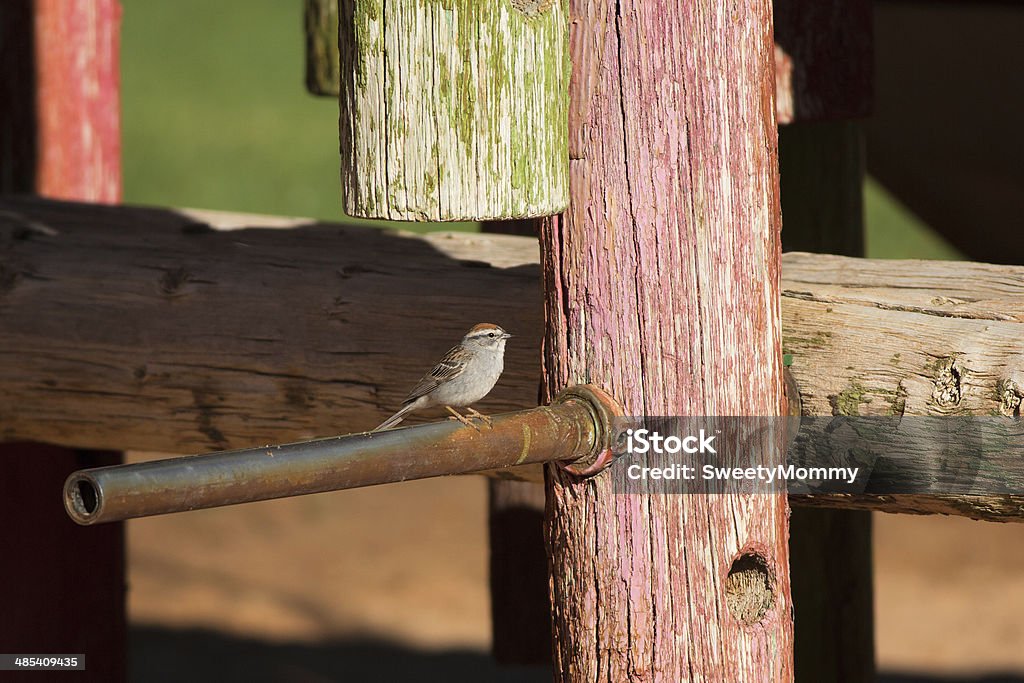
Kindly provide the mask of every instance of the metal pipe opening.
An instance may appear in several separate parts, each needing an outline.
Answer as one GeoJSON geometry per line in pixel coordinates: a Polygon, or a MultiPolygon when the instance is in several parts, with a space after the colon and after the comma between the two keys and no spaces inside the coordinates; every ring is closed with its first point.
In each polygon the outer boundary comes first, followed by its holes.
{"type": "Polygon", "coordinates": [[[65,485],[64,495],[65,499],[65,506],[70,516],[77,522],[81,524],[89,524],[102,507],[102,491],[90,477],[83,472],[71,474],[65,485]]]}

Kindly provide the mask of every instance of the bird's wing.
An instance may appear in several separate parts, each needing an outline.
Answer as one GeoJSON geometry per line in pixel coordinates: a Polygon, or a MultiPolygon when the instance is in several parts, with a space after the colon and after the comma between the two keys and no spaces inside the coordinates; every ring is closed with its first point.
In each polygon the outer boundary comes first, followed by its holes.
{"type": "Polygon", "coordinates": [[[438,362],[428,374],[424,376],[410,393],[403,403],[407,404],[431,392],[441,384],[458,376],[466,369],[462,357],[465,352],[460,346],[455,346],[447,352],[443,358],[438,362]]]}

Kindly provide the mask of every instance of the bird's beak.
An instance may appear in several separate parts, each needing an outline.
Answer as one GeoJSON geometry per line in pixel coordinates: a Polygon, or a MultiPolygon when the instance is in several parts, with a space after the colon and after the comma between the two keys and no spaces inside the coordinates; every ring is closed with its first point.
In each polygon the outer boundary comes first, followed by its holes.
{"type": "Polygon", "coordinates": [[[502,336],[502,339],[508,339],[513,337],[513,335],[506,332],[504,332],[502,336]]]}

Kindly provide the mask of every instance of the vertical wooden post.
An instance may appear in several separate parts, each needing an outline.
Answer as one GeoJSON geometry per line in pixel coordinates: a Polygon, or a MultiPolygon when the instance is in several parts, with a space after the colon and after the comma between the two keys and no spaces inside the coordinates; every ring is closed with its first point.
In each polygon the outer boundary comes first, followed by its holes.
{"type": "Polygon", "coordinates": [[[544,487],[538,483],[489,479],[488,486],[490,595],[492,622],[492,654],[498,663],[508,665],[534,665],[550,662],[551,640],[550,603],[547,592],[547,562],[544,539],[544,487]]]}
{"type": "MultiPolygon", "coordinates": [[[[121,198],[118,41],[121,9],[117,0],[13,0],[0,5],[0,192],[32,192],[50,197],[115,203],[121,198]]],[[[122,523],[89,530],[76,525],[64,514],[59,494],[66,476],[78,468],[120,463],[120,453],[78,451],[40,444],[0,444],[0,459],[14,481],[0,503],[4,526],[0,539],[4,560],[0,565],[0,594],[3,600],[0,639],[6,653],[84,653],[90,680],[119,681],[126,677],[124,540],[122,523]]]]}
{"type": "Polygon", "coordinates": [[[118,464],[122,461],[120,452],[80,451],[50,445],[7,443],[0,445],[0,462],[9,481],[5,495],[0,496],[0,514],[4,520],[0,541],[4,558],[0,568],[0,594],[4,607],[0,625],[0,644],[6,653],[85,654],[88,680],[118,682],[126,679],[126,650],[124,536],[122,523],[83,528],[74,523],[64,511],[60,494],[66,477],[77,469],[118,464]]]}
{"type": "MultiPolygon", "coordinates": [[[[551,642],[550,600],[548,594],[547,559],[544,538],[544,518],[545,500],[544,487],[541,483],[488,479],[489,570],[492,630],[492,654],[498,663],[506,665],[538,665],[550,662],[551,642]]],[[[531,219],[500,221],[484,221],[481,226],[481,232],[536,236],[539,232],[539,221],[531,219]]]]}
{"type": "Polygon", "coordinates": [[[38,126],[36,192],[47,197],[106,203],[118,202],[121,197],[119,69],[119,32],[121,9],[118,0],[35,0],[36,105],[38,126]]]}
{"type": "MultiPolygon", "coordinates": [[[[795,669],[797,680],[860,682],[875,681],[874,653],[871,512],[804,508],[792,509],[790,543],[793,597],[795,608],[795,669]]],[[[781,187],[784,227],[782,234],[784,249],[859,256],[864,254],[862,190],[864,167],[864,147],[860,125],[849,122],[800,123],[780,128],[779,136],[781,187]]]]}
{"type": "MultiPolygon", "coordinates": [[[[870,115],[872,102],[872,4],[867,0],[775,0],[777,110],[780,123],[793,124],[780,128],[779,145],[784,249],[860,256],[864,254],[862,192],[864,165],[864,146],[859,126],[848,121],[870,115]]],[[[795,608],[795,672],[799,681],[874,681],[874,658],[871,517],[867,512],[796,508],[790,518],[790,545],[793,599],[795,608]]]]}
{"type": "MultiPolygon", "coordinates": [[[[564,217],[545,221],[541,236],[546,308],[545,367],[548,394],[574,381],[599,383],[635,415],[782,415],[783,409],[779,300],[780,228],[771,5],[767,0],[745,0],[723,8],[680,2],[610,3],[573,0],[571,13],[570,164],[571,207],[564,217]]],[[[787,543],[788,509],[785,495],[614,495],[609,475],[583,481],[549,467],[547,516],[556,678],[563,681],[718,680],[743,681],[791,680],[793,673],[792,630],[787,543]],[[729,592],[747,579],[764,590],[767,610],[753,618],[733,610],[729,592]]]]}

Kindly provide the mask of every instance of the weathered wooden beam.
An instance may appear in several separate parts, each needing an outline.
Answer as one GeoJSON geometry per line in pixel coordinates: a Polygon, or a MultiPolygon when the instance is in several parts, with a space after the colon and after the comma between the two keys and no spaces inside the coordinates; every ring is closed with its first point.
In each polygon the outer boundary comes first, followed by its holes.
{"type": "MultiPolygon", "coordinates": [[[[373,427],[398,404],[425,369],[471,325],[487,318],[513,331],[506,372],[483,409],[508,410],[536,404],[542,319],[537,242],[531,238],[460,233],[421,236],[299,219],[148,208],[113,207],[8,197],[0,202],[0,437],[103,449],[134,449],[186,453],[338,434],[373,427]]],[[[792,356],[806,414],[883,414],[898,409],[908,415],[1020,413],[1024,388],[1024,268],[970,263],[870,260],[792,253],[783,256],[783,343],[792,356]]],[[[892,498],[866,503],[874,509],[935,511],[986,518],[1024,517],[1024,508],[1009,501],[908,500],[892,498]]],[[[861,500],[828,500],[826,505],[864,506],[861,500]]]]}
{"type": "Polygon", "coordinates": [[[537,240],[498,235],[458,234],[421,236],[310,221],[155,209],[114,208],[28,199],[0,201],[0,353],[4,390],[0,400],[0,437],[6,440],[30,438],[89,447],[118,443],[120,448],[184,453],[283,441],[370,429],[399,404],[424,371],[477,321],[498,321],[516,335],[507,350],[507,369],[486,408],[495,411],[536,404],[541,320],[537,240]]]}
{"type": "Polygon", "coordinates": [[[568,3],[564,0],[413,2],[382,3],[371,0],[339,0],[340,107],[342,182],[345,210],[349,215],[397,220],[479,220],[550,215],[562,211],[568,203],[567,101],[568,91],[568,3]]]}

